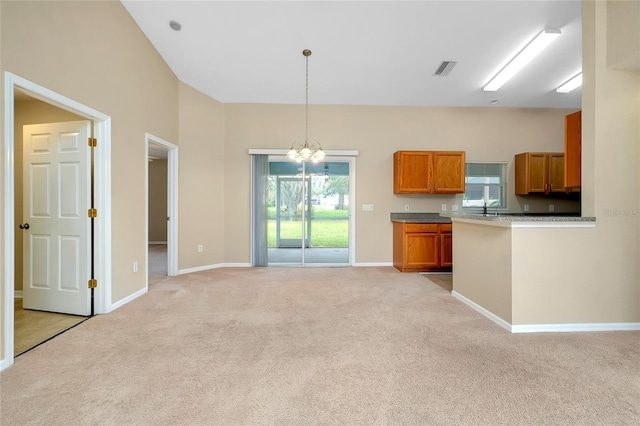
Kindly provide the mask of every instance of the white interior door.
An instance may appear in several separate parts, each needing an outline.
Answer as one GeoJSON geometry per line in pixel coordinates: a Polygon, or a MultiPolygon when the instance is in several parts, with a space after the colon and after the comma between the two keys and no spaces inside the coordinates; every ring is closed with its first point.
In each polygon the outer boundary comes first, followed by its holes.
{"type": "Polygon", "coordinates": [[[21,227],[24,241],[23,256],[23,308],[80,315],[90,315],[90,300],[88,286],[90,259],[89,233],[90,221],[87,214],[90,197],[90,152],[87,142],[90,132],[90,121],[77,121],[23,126],[23,183],[24,201],[21,227]]]}

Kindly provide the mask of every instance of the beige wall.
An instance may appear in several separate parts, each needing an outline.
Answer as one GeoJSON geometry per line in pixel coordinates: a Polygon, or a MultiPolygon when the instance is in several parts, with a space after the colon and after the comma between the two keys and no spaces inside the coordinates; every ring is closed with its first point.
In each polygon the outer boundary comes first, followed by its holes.
{"type": "Polygon", "coordinates": [[[453,290],[509,323],[512,322],[512,239],[510,228],[490,226],[459,222],[455,221],[453,228],[454,241],[453,248],[453,290]]]}
{"type": "Polygon", "coordinates": [[[151,161],[148,166],[149,182],[149,195],[148,206],[149,210],[148,219],[149,232],[148,237],[150,242],[167,242],[167,219],[168,215],[167,208],[167,177],[168,167],[167,160],[163,159],[151,161]]]}
{"type": "Polygon", "coordinates": [[[178,139],[178,84],[177,79],[126,11],[120,2],[4,2],[0,3],[2,11],[2,71],[9,71],[106,114],[111,116],[112,214],[112,299],[114,303],[145,287],[146,270],[142,267],[136,275],[131,271],[134,260],[143,266],[146,247],[144,223],[146,141],[145,131],[174,142],[178,139]]]}
{"type": "Polygon", "coordinates": [[[639,321],[637,290],[633,290],[633,284],[627,281],[618,281],[620,276],[602,263],[598,240],[599,236],[599,223],[596,228],[546,229],[534,228],[526,229],[518,228],[512,230],[513,269],[512,308],[513,312],[512,325],[587,323],[619,323],[639,321]],[[628,297],[635,293],[637,297],[628,297]]]}
{"type": "Polygon", "coordinates": [[[640,1],[636,0],[624,0],[622,1],[609,1],[606,8],[607,18],[607,65],[614,68],[623,68],[640,70],[640,27],[638,24],[640,21],[640,1]]]}
{"type": "MultiPolygon", "coordinates": [[[[640,249],[638,244],[640,232],[640,196],[640,170],[638,141],[640,141],[640,75],[638,71],[619,70],[607,68],[607,9],[607,2],[584,2],[583,29],[587,40],[593,42],[583,44],[583,60],[584,78],[587,83],[583,88],[583,121],[590,124],[583,129],[583,151],[588,167],[583,166],[583,174],[591,185],[582,187],[587,203],[582,206],[597,218],[597,227],[592,246],[597,263],[591,267],[593,272],[590,284],[602,292],[611,291],[620,297],[609,307],[612,311],[621,310],[628,312],[625,300],[632,300],[635,304],[632,320],[640,322],[640,284],[639,267],[640,249]]],[[[639,31],[640,24],[636,21],[630,23],[629,31],[639,31]]]]}
{"type": "MultiPolygon", "coordinates": [[[[464,150],[468,161],[507,161],[509,171],[508,206],[511,211],[522,211],[524,203],[531,205],[531,211],[548,211],[548,204],[554,204],[556,211],[580,211],[579,202],[565,202],[557,197],[533,196],[515,196],[513,187],[514,177],[513,156],[523,151],[564,151],[564,116],[574,110],[542,109],[469,108],[390,107],[375,106],[311,106],[309,110],[309,132],[311,141],[320,141],[324,149],[354,149],[360,151],[356,163],[356,204],[353,211],[356,219],[356,263],[392,262],[392,228],[388,213],[404,211],[404,204],[409,204],[412,211],[439,212],[442,204],[461,204],[462,195],[393,195],[393,152],[402,149],[438,150],[464,150]],[[374,212],[362,212],[361,204],[374,204],[374,212]]],[[[227,228],[235,230],[225,236],[226,262],[247,262],[250,257],[250,160],[247,152],[248,148],[288,148],[292,142],[304,136],[304,106],[282,105],[228,104],[226,108],[226,142],[225,203],[227,228]]]]}
{"type": "MultiPolygon", "coordinates": [[[[14,167],[15,191],[14,195],[15,203],[15,222],[21,224],[23,216],[23,153],[22,144],[23,136],[22,129],[24,125],[84,120],[84,118],[46,103],[33,99],[32,100],[18,101],[14,103],[14,167]]],[[[15,236],[14,252],[15,260],[15,290],[21,291],[23,287],[23,258],[22,254],[23,242],[23,233],[16,231],[15,236]]]]}
{"type": "MultiPolygon", "coordinates": [[[[229,178],[225,174],[230,168],[225,163],[224,130],[224,106],[220,103],[184,84],[180,83],[179,88],[180,121],[179,176],[179,270],[185,270],[224,263],[224,241],[225,233],[234,235],[236,230],[227,226],[224,210],[225,205],[224,194],[224,181],[229,178]],[[203,245],[204,251],[197,253],[197,245],[203,245]]],[[[244,229],[250,225],[248,221],[241,225],[244,229]]],[[[244,190],[239,187],[238,192],[244,190]]]]}

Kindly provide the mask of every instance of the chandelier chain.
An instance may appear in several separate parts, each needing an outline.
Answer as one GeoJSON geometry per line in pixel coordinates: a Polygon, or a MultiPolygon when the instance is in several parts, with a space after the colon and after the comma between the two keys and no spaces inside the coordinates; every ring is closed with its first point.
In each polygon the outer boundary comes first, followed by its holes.
{"type": "Polygon", "coordinates": [[[309,142],[308,141],[308,106],[309,80],[308,65],[309,57],[307,54],[305,57],[306,64],[305,77],[305,141],[309,142]]]}
{"type": "Polygon", "coordinates": [[[326,155],[318,142],[311,144],[309,143],[308,134],[309,124],[308,126],[309,88],[309,57],[311,53],[310,49],[305,49],[302,53],[305,58],[305,136],[304,143],[302,144],[294,142],[287,154],[288,157],[299,162],[310,160],[315,163],[324,159],[326,155]]]}

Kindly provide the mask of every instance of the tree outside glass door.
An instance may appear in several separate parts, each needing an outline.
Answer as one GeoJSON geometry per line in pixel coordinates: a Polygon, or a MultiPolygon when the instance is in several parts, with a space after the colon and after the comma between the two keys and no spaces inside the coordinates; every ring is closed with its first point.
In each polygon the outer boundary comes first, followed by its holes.
{"type": "Polygon", "coordinates": [[[270,161],[269,166],[268,223],[268,250],[269,264],[349,264],[349,162],[297,163],[286,161],[270,161]]]}

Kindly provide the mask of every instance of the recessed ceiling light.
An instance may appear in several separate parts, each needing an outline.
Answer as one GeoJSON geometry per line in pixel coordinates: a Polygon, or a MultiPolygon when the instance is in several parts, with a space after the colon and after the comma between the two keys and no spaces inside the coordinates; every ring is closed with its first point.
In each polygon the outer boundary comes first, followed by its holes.
{"type": "Polygon", "coordinates": [[[180,31],[181,29],[181,25],[179,22],[172,20],[169,22],[169,26],[175,31],[180,31]]]}

